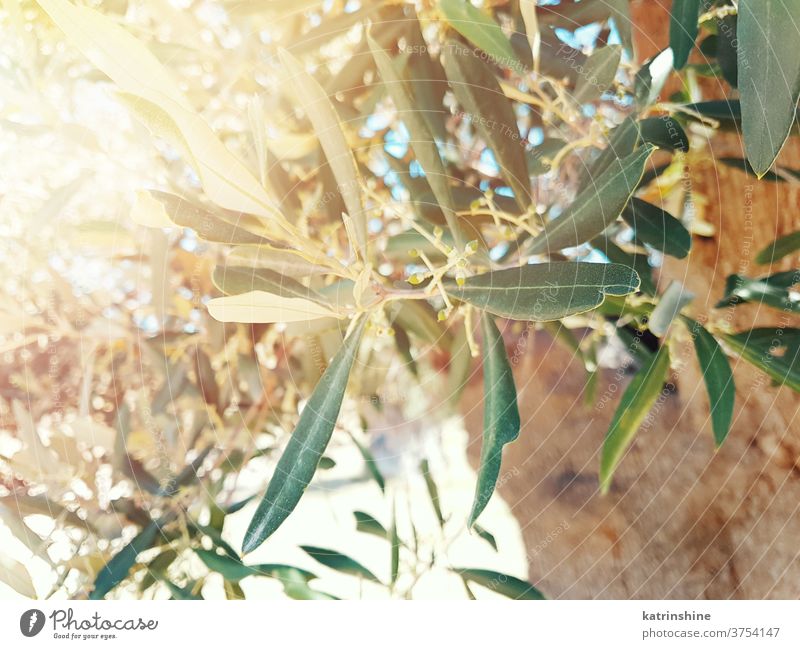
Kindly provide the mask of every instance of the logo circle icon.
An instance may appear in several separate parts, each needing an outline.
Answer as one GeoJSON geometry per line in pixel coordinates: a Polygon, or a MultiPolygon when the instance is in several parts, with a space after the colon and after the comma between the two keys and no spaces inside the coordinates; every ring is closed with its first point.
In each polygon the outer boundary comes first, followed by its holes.
{"type": "Polygon", "coordinates": [[[20,630],[23,635],[27,637],[32,637],[40,633],[44,626],[45,622],[45,615],[41,610],[35,609],[31,609],[24,612],[20,618],[20,630]]]}

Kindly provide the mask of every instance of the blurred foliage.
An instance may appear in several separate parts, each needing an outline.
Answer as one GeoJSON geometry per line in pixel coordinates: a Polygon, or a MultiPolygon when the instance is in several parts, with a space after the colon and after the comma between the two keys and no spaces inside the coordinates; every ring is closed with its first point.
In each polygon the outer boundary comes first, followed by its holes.
{"type": "MultiPolygon", "coordinates": [[[[336,465],[325,453],[332,437],[354,446],[385,502],[383,515],[354,511],[357,530],[386,540],[386,568],[380,575],[332,547],[302,546],[314,562],[357,579],[382,584],[393,596],[410,597],[418,580],[436,565],[451,568],[445,548],[468,524],[447,514],[425,455],[412,458],[441,528],[440,553],[423,549],[411,519],[398,526],[397,496],[372,454],[365,433],[421,418],[433,426],[455,410],[459,394],[480,363],[486,368],[484,446],[469,527],[496,550],[496,538],[476,523],[499,481],[501,449],[521,432],[512,369],[518,360],[505,346],[522,330],[504,317],[545,329],[572,350],[593,386],[600,350],[629,345],[637,375],[626,391],[602,451],[602,489],[670,377],[669,344],[694,339],[711,401],[715,439],[721,445],[729,429],[735,394],[726,354],[738,353],[782,384],[799,386],[795,329],[772,351],[765,331],[730,333],[723,322],[690,320],[690,297],[678,285],[659,292],[656,270],[665,254],[681,259],[690,254],[691,235],[708,235],[700,198],[686,195],[684,168],[709,155],[702,145],[712,129],[753,119],[737,102],[704,102],[696,82],[710,64],[730,73],[731,53],[720,45],[717,23],[736,15],[727,2],[677,3],[670,48],[639,66],[632,44],[627,2],[589,1],[540,6],[529,0],[483,3],[314,0],[239,2],[108,1],[91,7],[62,0],[10,0],[3,4],[0,85],[3,153],[0,324],[0,504],[4,523],[53,573],[53,593],[101,598],[119,590],[179,599],[200,597],[209,574],[221,575],[228,599],[244,598],[243,578],[275,579],[292,599],[332,599],[313,585],[315,574],[297,566],[247,563],[225,532],[226,517],[259,500],[242,552],[257,548],[290,514],[317,471],[336,465]],[[661,91],[672,74],[681,74],[684,90],[665,102],[661,91]],[[267,494],[240,478],[255,473],[267,494]],[[702,66],[690,56],[699,35],[702,66]],[[50,556],[56,542],[69,550],[50,556]]],[[[795,272],[779,278],[735,278],[720,307],[752,300],[796,312],[795,272]]],[[[531,584],[481,568],[456,568],[470,597],[474,583],[512,598],[541,598],[531,584]]],[[[758,169],[743,160],[723,161],[771,181],[792,182],[792,170],[767,171],[776,153],[757,150],[758,169]]],[[[26,596],[35,594],[25,566],[5,557],[0,577],[26,596]]],[[[790,255],[798,249],[791,234],[761,256],[790,255]]]]}

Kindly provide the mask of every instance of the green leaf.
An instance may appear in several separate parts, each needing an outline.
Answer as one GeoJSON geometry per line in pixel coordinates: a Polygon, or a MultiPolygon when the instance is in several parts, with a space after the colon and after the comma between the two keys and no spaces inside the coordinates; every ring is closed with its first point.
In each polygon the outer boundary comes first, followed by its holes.
{"type": "Polygon", "coordinates": [[[448,363],[447,384],[448,404],[454,408],[458,406],[463,391],[469,381],[473,361],[472,352],[467,337],[466,327],[459,327],[450,346],[450,358],[448,363]]]}
{"type": "Polygon", "coordinates": [[[649,364],[641,368],[629,385],[623,395],[603,444],[600,471],[600,485],[601,493],[607,493],[611,485],[613,474],[643,421],[660,394],[669,368],[670,360],[667,345],[662,345],[649,364]]]}
{"type": "Polygon", "coordinates": [[[170,580],[163,577],[159,580],[167,587],[171,595],[170,600],[201,600],[204,598],[199,594],[195,594],[194,589],[196,582],[192,581],[186,587],[181,587],[170,580]]]}
{"type": "Polygon", "coordinates": [[[635,61],[637,59],[634,55],[633,32],[632,20],[630,13],[629,0],[604,0],[611,12],[611,17],[613,19],[623,45],[630,54],[635,61]]]}
{"type": "Polygon", "coordinates": [[[795,0],[740,0],[738,7],[737,38],[738,42],[738,86],[741,104],[743,138],[746,155],[757,175],[761,177],[769,170],[783,146],[794,123],[800,90],[800,50],[797,46],[797,31],[800,26],[800,3],[795,0]]]}
{"type": "Polygon", "coordinates": [[[354,511],[353,513],[356,520],[356,529],[360,532],[370,534],[379,538],[388,539],[389,534],[384,526],[379,521],[369,514],[362,511],[354,511]]]}
{"type": "Polygon", "coordinates": [[[305,277],[316,274],[325,273],[332,274],[332,269],[318,264],[311,258],[301,251],[264,245],[249,246],[245,245],[233,248],[227,256],[226,261],[227,265],[251,268],[264,268],[283,275],[290,275],[296,278],[305,277]]]}
{"type": "Polygon", "coordinates": [[[435,195],[458,247],[463,249],[464,241],[453,206],[453,201],[446,171],[434,139],[423,115],[418,112],[412,95],[405,81],[398,72],[389,56],[374,39],[368,36],[368,41],[382,80],[398,111],[398,116],[409,130],[411,146],[435,195]]]}
{"type": "Polygon", "coordinates": [[[636,325],[632,324],[615,328],[615,333],[624,346],[626,351],[641,363],[645,365],[650,363],[654,354],[647,346],[642,338],[643,332],[638,329],[636,325]]]}
{"type": "Polygon", "coordinates": [[[254,574],[250,566],[245,565],[240,561],[229,556],[220,554],[216,552],[199,548],[195,548],[195,552],[208,569],[222,575],[224,579],[234,582],[237,582],[254,574]]]}
{"type": "Polygon", "coordinates": [[[378,465],[367,446],[362,443],[350,432],[350,436],[360,453],[365,462],[368,471],[370,475],[374,480],[380,489],[382,493],[385,493],[385,480],[378,467],[378,465]]]}
{"type": "Polygon", "coordinates": [[[743,358],[763,371],[768,375],[779,385],[785,385],[800,393],[800,329],[763,327],[741,332],[733,335],[728,334],[721,336],[726,344],[743,358]]]}
{"type": "Polygon", "coordinates": [[[303,579],[294,578],[291,572],[281,579],[284,587],[284,591],[287,596],[294,600],[337,600],[340,599],[330,594],[312,589],[303,579]]]}
{"type": "Polygon", "coordinates": [[[351,368],[358,351],[359,345],[367,320],[363,317],[347,338],[319,381],[305,407],[289,442],[277,465],[265,495],[248,527],[243,544],[243,554],[252,551],[273,534],[295,508],[312,478],[333,431],[345,393],[351,368]]]}
{"type": "MultiPolygon", "coordinates": [[[[775,166],[773,170],[768,171],[759,178],[763,180],[775,182],[792,182],[800,180],[800,170],[791,169],[784,167],[775,166]]],[[[757,176],[754,170],[746,159],[730,157],[721,157],[716,159],[727,166],[744,171],[747,175],[757,176]]]]}
{"type": "Polygon", "coordinates": [[[177,559],[178,553],[174,548],[168,548],[161,552],[151,561],[147,565],[146,572],[139,585],[139,591],[143,592],[154,584],[158,580],[166,576],[169,566],[177,559]]]}
{"type": "Polygon", "coordinates": [[[94,583],[94,589],[88,597],[92,600],[101,600],[127,576],[130,570],[136,562],[138,555],[155,544],[162,528],[167,523],[167,518],[165,517],[158,521],[152,521],[142,529],[142,531],[127,544],[116,554],[110,560],[99,572],[94,583]]]}
{"type": "Polygon", "coordinates": [[[396,583],[399,573],[400,548],[401,544],[398,534],[396,510],[396,503],[393,499],[392,508],[392,522],[389,534],[389,539],[391,544],[390,555],[390,584],[393,585],[396,583]]]}
{"type": "Polygon", "coordinates": [[[695,295],[686,290],[680,282],[673,281],[660,297],[648,320],[648,328],[655,335],[661,337],[665,335],[671,323],[679,314],[682,309],[694,299],[695,295]]]}
{"type": "Polygon", "coordinates": [[[547,223],[543,231],[532,240],[527,249],[530,254],[552,253],[565,248],[579,246],[604,230],[616,220],[636,189],[643,174],[645,165],[656,147],[648,144],[622,159],[615,160],[598,176],[592,179],[584,190],[580,192],[571,206],[558,218],[547,223]]]}
{"type": "Polygon", "coordinates": [[[716,57],[720,72],[724,79],[735,89],[738,84],[738,71],[737,50],[738,46],[737,29],[737,17],[734,15],[729,15],[717,20],[717,38],[716,57]]]}
{"type": "Polygon", "coordinates": [[[607,145],[592,163],[585,167],[578,185],[578,195],[583,192],[614,162],[631,154],[634,150],[640,138],[639,122],[631,114],[610,132],[607,145]]]}
{"type": "Polygon", "coordinates": [[[488,543],[496,552],[498,549],[497,542],[493,534],[475,522],[472,526],[472,528],[479,537],[488,543]]]}
{"type": "Polygon", "coordinates": [[[334,306],[327,299],[315,291],[292,278],[267,269],[230,266],[216,266],[213,271],[212,280],[214,284],[219,290],[228,295],[238,295],[249,291],[258,290],[286,297],[295,297],[314,301],[327,306],[334,306]]]}
{"type": "Polygon", "coordinates": [[[339,572],[371,581],[381,584],[380,580],[369,570],[361,564],[353,559],[336,551],[312,546],[300,546],[302,550],[308,554],[318,562],[327,567],[339,572]]]}
{"type": "Polygon", "coordinates": [[[732,275],[727,278],[725,295],[721,301],[716,304],[716,308],[731,306],[747,302],[757,302],[787,312],[800,313],[800,297],[796,291],[791,291],[792,287],[800,282],[800,270],[796,269],[754,279],[738,275],[732,275]]]}
{"type": "Polygon", "coordinates": [[[690,144],[687,136],[681,125],[675,119],[668,115],[663,115],[658,117],[652,117],[644,119],[639,122],[639,129],[641,138],[644,142],[648,142],[654,144],[660,148],[672,151],[678,150],[685,152],[689,151],[690,144]]]}
{"type": "Polygon", "coordinates": [[[367,241],[367,219],[361,196],[361,182],[353,153],[348,143],[337,113],[326,92],[313,76],[308,73],[302,63],[286,50],[280,49],[279,56],[282,64],[287,71],[293,92],[314,129],[336,180],[337,188],[344,200],[349,215],[353,222],[358,247],[363,259],[367,259],[366,251],[367,241]]]}
{"type": "Polygon", "coordinates": [[[232,557],[196,547],[195,552],[209,570],[219,573],[227,580],[237,582],[247,577],[255,576],[283,579],[289,571],[293,571],[297,576],[301,576],[306,582],[316,578],[315,574],[309,571],[282,564],[264,564],[246,565],[232,557]]]}
{"type": "Polygon", "coordinates": [[[491,68],[485,63],[476,57],[459,53],[459,44],[451,40],[444,46],[444,68],[457,100],[468,114],[471,121],[494,154],[505,179],[509,184],[520,207],[524,210],[532,203],[524,139],[520,137],[515,114],[511,103],[502,90],[491,68]]]}
{"type": "Polygon", "coordinates": [[[702,0],[673,0],[670,19],[670,44],[674,57],[674,69],[681,70],[686,64],[698,34],[698,21],[702,0]]]}
{"type": "MultiPolygon", "coordinates": [[[[494,19],[485,12],[473,6],[470,2],[462,0],[440,0],[439,7],[448,23],[465,38],[481,49],[493,59],[493,63],[502,67],[513,68],[521,72],[523,68],[510,42],[494,19]]],[[[464,55],[472,55],[465,51],[464,55]]]]}
{"type": "Polygon", "coordinates": [[[484,389],[484,424],[480,463],[475,493],[468,524],[471,528],[488,503],[495,489],[501,465],[503,446],[517,439],[520,429],[520,417],[517,404],[517,395],[512,370],[506,352],[504,340],[491,315],[484,313],[482,317],[484,389]]]}
{"type": "Polygon", "coordinates": [[[216,547],[220,549],[232,559],[238,562],[240,561],[239,555],[224,539],[220,531],[209,525],[204,525],[200,524],[195,521],[190,521],[189,528],[192,533],[199,533],[208,537],[216,547]]]}
{"type": "Polygon", "coordinates": [[[640,279],[640,285],[639,290],[648,295],[655,295],[656,289],[652,279],[652,267],[649,262],[648,255],[624,250],[607,236],[601,235],[591,240],[591,245],[605,255],[610,262],[631,267],[635,270],[640,279]]]}
{"type": "MultiPolygon", "coordinates": [[[[404,36],[408,45],[408,52],[420,52],[420,54],[409,55],[406,62],[404,77],[410,87],[417,106],[426,120],[431,132],[437,140],[443,141],[447,139],[446,119],[450,114],[448,109],[444,107],[443,101],[447,87],[444,71],[438,59],[427,55],[428,49],[417,15],[406,19],[404,36]]],[[[378,26],[373,24],[372,30],[378,26]]]]}
{"type": "Polygon", "coordinates": [[[246,598],[245,594],[241,587],[238,583],[225,580],[223,585],[226,599],[230,601],[245,600],[246,598]]]}
{"type": "Polygon", "coordinates": [[[619,45],[610,45],[595,50],[588,58],[578,79],[573,97],[577,104],[582,104],[594,101],[612,86],[619,66],[622,51],[619,45]]]}
{"type": "Polygon", "coordinates": [[[800,230],[798,230],[775,240],[768,246],[759,252],[756,256],[755,261],[760,264],[771,264],[783,258],[788,255],[800,250],[800,230]]]}
{"type": "Polygon", "coordinates": [[[420,471],[424,479],[428,493],[438,521],[441,528],[443,528],[445,523],[445,519],[442,512],[440,502],[438,488],[434,480],[430,471],[429,463],[427,459],[423,459],[420,464],[420,471]]]}
{"type": "Polygon", "coordinates": [[[166,213],[171,221],[180,226],[190,228],[195,231],[200,238],[209,241],[228,244],[268,244],[269,240],[245,228],[241,224],[253,224],[245,215],[238,215],[235,220],[232,215],[221,210],[212,212],[181,197],[161,191],[150,191],[151,196],[157,201],[162,204],[166,213]]]}
{"type": "Polygon", "coordinates": [[[736,130],[741,121],[741,107],[740,100],[724,99],[722,100],[713,100],[687,104],[683,106],[686,116],[693,119],[697,119],[695,113],[705,118],[709,118],[720,122],[720,127],[724,130],[736,130]]]}
{"type": "Polygon", "coordinates": [[[687,256],[691,247],[691,235],[679,220],[661,208],[633,196],[622,213],[622,217],[635,232],[637,237],[654,248],[668,255],[681,259],[687,256]]]}
{"type": "Polygon", "coordinates": [[[448,282],[445,286],[449,294],[460,300],[499,316],[520,320],[548,321],[591,310],[602,303],[606,295],[622,296],[636,291],[640,283],[639,275],[631,268],[620,264],[596,264],[581,262],[550,262],[491,272],[467,278],[463,286],[448,282]]]}
{"type": "Polygon", "coordinates": [[[512,576],[490,570],[461,568],[452,568],[452,570],[466,581],[472,582],[512,599],[519,600],[545,600],[544,595],[528,582],[512,576]]]}
{"type": "Polygon", "coordinates": [[[713,432],[716,446],[721,446],[729,432],[733,417],[735,398],[735,383],[731,368],[727,357],[713,336],[697,322],[688,318],[683,318],[692,335],[696,352],[703,376],[710,403],[713,432]]]}

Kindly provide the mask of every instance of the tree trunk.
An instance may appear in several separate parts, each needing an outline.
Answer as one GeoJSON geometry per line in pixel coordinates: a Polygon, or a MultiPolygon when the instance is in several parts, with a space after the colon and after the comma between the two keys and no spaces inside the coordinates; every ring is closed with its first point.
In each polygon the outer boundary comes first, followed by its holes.
{"type": "MultiPolygon", "coordinates": [[[[617,471],[610,495],[598,495],[599,451],[611,417],[630,376],[619,376],[616,370],[604,371],[597,390],[597,405],[583,405],[584,368],[572,354],[542,331],[531,334],[515,373],[523,425],[520,439],[506,448],[499,489],[520,522],[527,548],[532,582],[553,598],[790,598],[800,597],[800,417],[800,397],[788,388],[771,386],[769,379],[743,361],[732,359],[737,386],[737,405],[730,435],[718,453],[714,449],[707,396],[690,342],[677,344],[673,356],[675,390],[658,409],[652,425],[643,427],[617,471]]],[[[759,181],[719,164],[710,156],[687,169],[692,193],[705,201],[705,219],[717,228],[712,238],[695,237],[689,260],[669,261],[659,274],[661,290],[672,278],[682,281],[697,296],[693,304],[696,313],[729,322],[735,331],[758,325],[798,326],[797,319],[753,304],[711,313],[722,294],[725,278],[732,273],[755,275],[787,269],[786,263],[771,269],[757,266],[751,258],[775,238],[800,227],[798,186],[759,181]]],[[[640,0],[631,3],[640,61],[668,45],[668,3],[640,0]]],[[[720,134],[708,143],[715,156],[744,157],[739,136],[720,134]]],[[[482,416],[480,404],[465,412],[472,438],[470,457],[478,459],[482,416]]],[[[793,138],[778,162],[800,168],[800,148],[793,138]]],[[[463,403],[481,404],[481,385],[468,387],[463,403]]],[[[706,98],[729,94],[721,80],[716,88],[706,87],[706,98]]]]}

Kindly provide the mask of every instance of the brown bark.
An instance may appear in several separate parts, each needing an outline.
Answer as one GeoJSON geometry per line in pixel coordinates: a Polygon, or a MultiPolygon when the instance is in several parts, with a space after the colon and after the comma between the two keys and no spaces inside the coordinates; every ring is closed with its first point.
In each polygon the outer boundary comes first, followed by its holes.
{"type": "MultiPolygon", "coordinates": [[[[598,401],[610,399],[604,407],[583,404],[584,371],[580,362],[542,331],[531,335],[516,372],[523,426],[520,439],[506,449],[499,489],[521,524],[529,558],[531,580],[551,597],[580,598],[794,598],[800,596],[800,396],[788,389],[776,387],[744,361],[733,360],[737,385],[737,405],[732,430],[721,450],[714,452],[707,397],[690,342],[674,349],[676,391],[666,399],[652,425],[643,427],[615,475],[613,491],[603,498],[598,492],[599,451],[613,411],[630,377],[604,371],[598,389],[598,401]]],[[[695,238],[689,260],[669,262],[662,271],[661,288],[670,277],[683,281],[696,295],[695,312],[729,319],[735,330],[766,324],[799,325],[798,320],[767,309],[744,305],[730,312],[711,312],[729,273],[757,275],[786,268],[786,264],[772,269],[756,266],[751,257],[776,237],[799,228],[800,189],[795,185],[760,182],[714,162],[710,155],[688,169],[692,192],[707,200],[705,219],[717,227],[714,237],[695,238]]],[[[668,2],[642,0],[631,2],[640,60],[667,45],[668,2]]],[[[717,135],[709,144],[715,155],[744,156],[737,135],[717,135]]],[[[477,458],[482,415],[480,404],[466,412],[468,429],[474,433],[469,454],[477,458]]],[[[794,137],[778,162],[800,168],[800,146],[794,137]]],[[[481,404],[481,385],[469,386],[462,403],[481,404]]],[[[708,91],[722,97],[730,92],[722,83],[708,91]]]]}

